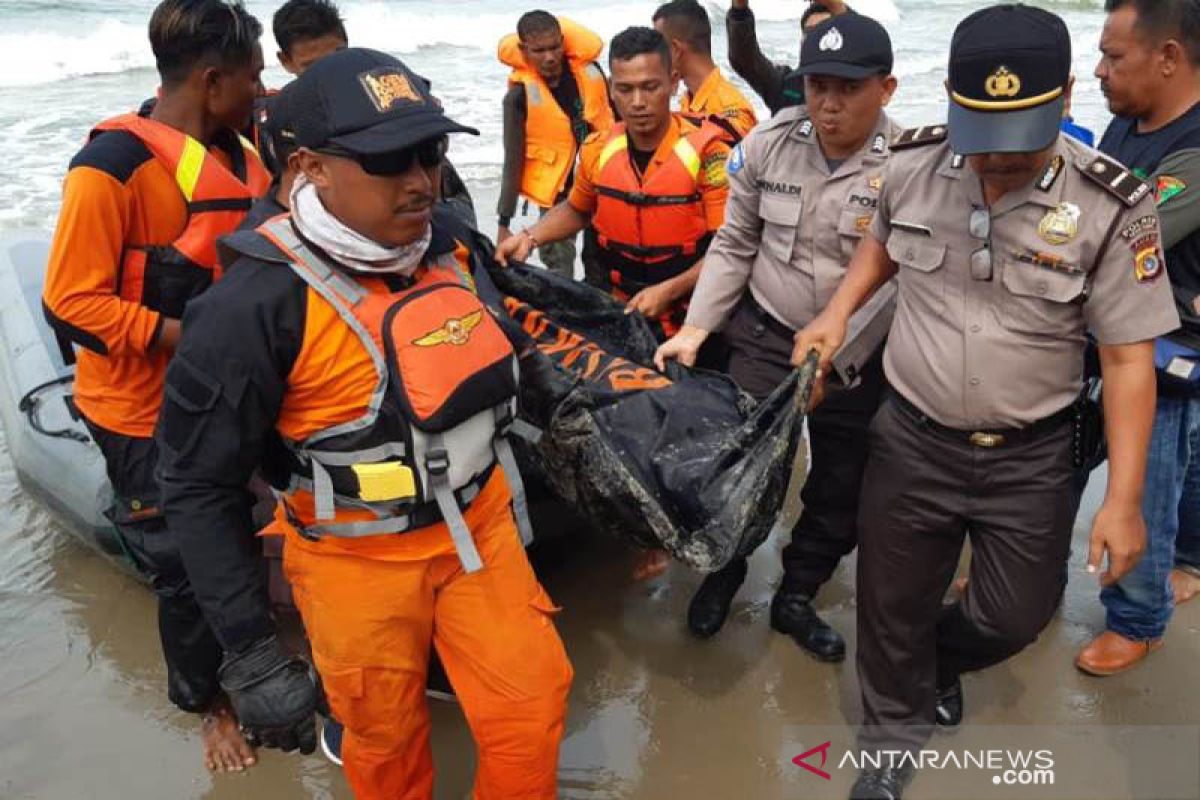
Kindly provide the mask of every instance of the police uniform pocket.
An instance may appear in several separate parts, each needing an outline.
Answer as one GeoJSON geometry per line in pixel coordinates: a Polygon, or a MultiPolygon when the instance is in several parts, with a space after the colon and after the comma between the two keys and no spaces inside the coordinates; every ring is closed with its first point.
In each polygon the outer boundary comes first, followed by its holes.
{"type": "Polygon", "coordinates": [[[1005,290],[1002,295],[1000,313],[1002,324],[1010,330],[1026,333],[1065,336],[1082,335],[1086,327],[1082,312],[1082,302],[1085,296],[1087,276],[1085,272],[1065,272],[1022,263],[1007,258],[1003,263],[1001,279],[1005,290]]]}
{"type": "Polygon", "coordinates": [[[785,265],[790,263],[797,236],[802,214],[802,202],[800,196],[781,196],[763,192],[759,202],[759,215],[763,221],[762,239],[760,249],[767,257],[785,265]]]}
{"type": "Polygon", "coordinates": [[[923,273],[930,273],[940,269],[945,259],[946,246],[936,241],[932,237],[893,228],[888,240],[886,248],[891,259],[903,267],[923,273]]]}
{"type": "Polygon", "coordinates": [[[946,258],[946,246],[930,236],[893,228],[885,246],[890,258],[900,266],[898,285],[900,297],[926,312],[942,313],[945,297],[945,272],[942,268],[946,258]]]}

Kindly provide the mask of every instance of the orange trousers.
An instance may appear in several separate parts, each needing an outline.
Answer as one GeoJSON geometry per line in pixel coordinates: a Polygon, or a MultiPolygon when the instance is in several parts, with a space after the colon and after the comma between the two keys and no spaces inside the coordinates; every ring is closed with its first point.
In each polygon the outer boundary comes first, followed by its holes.
{"type": "Polygon", "coordinates": [[[345,773],[356,797],[362,800],[429,800],[433,791],[433,765],[429,742],[430,719],[424,693],[430,641],[436,647],[459,699],[477,745],[478,759],[474,800],[553,800],[556,796],[556,770],[572,669],[551,618],[558,611],[532,573],[507,503],[496,505],[497,491],[485,491],[465,513],[485,567],[469,576],[462,569],[444,526],[445,545],[438,554],[429,554],[430,529],[394,537],[398,549],[409,535],[416,546],[414,560],[356,556],[343,547],[327,554],[290,532],[283,559],[333,713],[345,727],[342,750],[345,773]]]}

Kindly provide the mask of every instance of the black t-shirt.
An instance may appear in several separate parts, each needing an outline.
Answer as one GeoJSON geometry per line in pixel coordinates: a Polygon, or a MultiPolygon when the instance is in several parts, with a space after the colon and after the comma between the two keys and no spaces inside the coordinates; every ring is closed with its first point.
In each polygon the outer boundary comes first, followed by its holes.
{"type": "Polygon", "coordinates": [[[1147,133],[1138,133],[1136,119],[1118,117],[1113,119],[1101,139],[1099,150],[1122,163],[1150,184],[1155,191],[1168,273],[1183,323],[1183,331],[1169,337],[1195,349],[1200,349],[1200,253],[1200,103],[1168,125],[1147,133]]]}
{"type": "Polygon", "coordinates": [[[639,176],[643,176],[648,168],[655,152],[654,150],[641,150],[630,145],[629,150],[629,155],[637,170],[639,176]]]}
{"type": "Polygon", "coordinates": [[[550,89],[557,104],[570,119],[573,133],[577,145],[582,143],[591,132],[590,127],[584,117],[584,111],[583,100],[576,79],[569,69],[565,69],[557,85],[550,89]]]}

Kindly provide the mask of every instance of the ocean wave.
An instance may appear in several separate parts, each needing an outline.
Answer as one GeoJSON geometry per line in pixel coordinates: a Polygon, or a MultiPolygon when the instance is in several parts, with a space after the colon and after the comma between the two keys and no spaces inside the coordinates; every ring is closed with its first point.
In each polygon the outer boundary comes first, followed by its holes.
{"type": "MultiPolygon", "coordinates": [[[[0,87],[34,86],[85,75],[110,74],[154,67],[154,60],[147,41],[145,19],[134,19],[139,9],[130,4],[119,18],[108,17],[98,24],[73,26],[71,30],[33,27],[23,32],[0,33],[0,87]]],[[[520,11],[491,0],[419,4],[373,0],[352,0],[341,5],[352,43],[404,55],[439,47],[468,48],[491,54],[503,33],[514,30],[520,11]]],[[[655,3],[639,2],[601,4],[593,0],[564,0],[542,4],[591,28],[607,40],[629,25],[648,24],[655,3]]],[[[755,0],[752,6],[758,18],[765,22],[780,22],[798,19],[798,0],[755,0]]],[[[900,15],[894,0],[855,0],[854,9],[888,22],[900,15]]],[[[264,24],[263,47],[269,63],[277,47],[270,32],[271,4],[256,1],[247,4],[264,24]]],[[[723,39],[725,2],[708,1],[716,36],[723,39]]],[[[95,19],[97,7],[92,2],[88,14],[80,10],[69,15],[95,19]]],[[[146,19],[153,6],[146,5],[146,19]]]]}
{"type": "Polygon", "coordinates": [[[154,66],[154,59],[147,40],[145,24],[134,25],[126,22],[107,20],[88,32],[80,35],[34,30],[21,33],[0,33],[0,87],[29,86],[54,82],[75,76],[116,73],[154,66]]]}

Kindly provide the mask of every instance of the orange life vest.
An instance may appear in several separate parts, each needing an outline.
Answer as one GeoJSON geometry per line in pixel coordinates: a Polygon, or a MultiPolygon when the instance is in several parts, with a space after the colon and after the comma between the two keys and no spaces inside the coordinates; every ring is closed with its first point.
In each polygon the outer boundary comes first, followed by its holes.
{"type": "Polygon", "coordinates": [[[184,231],[168,246],[130,246],[124,254],[118,286],[118,296],[158,311],[170,318],[180,319],[187,301],[198,295],[220,276],[221,269],[216,251],[216,239],[238,228],[255,199],[265,193],[272,181],[251,143],[232,131],[225,132],[232,169],[227,168],[197,140],[174,128],[146,117],[130,113],[102,122],[90,133],[93,137],[103,131],[124,130],[140,139],[159,162],[173,175],[187,203],[188,221],[184,231]]]}
{"type": "MultiPolygon", "coordinates": [[[[523,84],[526,93],[525,160],[520,193],[543,209],[552,206],[564,189],[576,160],[578,147],[568,112],[559,107],[549,86],[536,70],[527,64],[520,50],[520,41],[515,33],[501,39],[498,48],[498,59],[504,64],[513,68],[508,85],[523,84]]],[[[595,62],[603,48],[603,41],[595,34],[578,24],[560,17],[567,67],[575,78],[583,104],[583,116],[593,131],[605,131],[614,124],[605,76],[595,62]]]]}
{"type": "Polygon", "coordinates": [[[657,284],[681,274],[702,257],[711,239],[699,184],[703,153],[712,141],[720,139],[724,131],[715,126],[705,125],[697,129],[685,122],[671,158],[644,180],[639,177],[629,156],[629,144],[623,123],[615,126],[599,156],[595,167],[596,207],[592,220],[600,247],[601,262],[610,270],[613,284],[632,293],[646,286],[657,284]]]}
{"type": "MultiPolygon", "coordinates": [[[[286,441],[296,461],[288,486],[278,494],[284,514],[300,535],[313,540],[328,536],[352,538],[403,533],[445,520],[466,572],[477,570],[482,564],[462,513],[483,488],[498,463],[503,469],[512,489],[514,511],[523,537],[528,541],[530,529],[518,468],[507,438],[516,421],[517,357],[495,318],[476,295],[465,248],[423,263],[409,288],[393,292],[372,291],[304,244],[285,214],[268,221],[254,233],[267,239],[286,256],[292,269],[326,302],[358,336],[374,364],[378,378],[374,394],[364,404],[362,417],[310,433],[303,441],[286,441]]],[[[236,237],[224,244],[237,249],[236,237]]]]}

